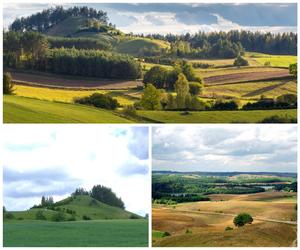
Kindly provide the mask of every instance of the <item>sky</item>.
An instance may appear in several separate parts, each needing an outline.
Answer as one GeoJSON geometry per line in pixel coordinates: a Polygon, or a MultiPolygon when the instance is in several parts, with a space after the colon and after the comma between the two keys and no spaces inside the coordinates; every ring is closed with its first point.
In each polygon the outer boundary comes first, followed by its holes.
{"type": "Polygon", "coordinates": [[[152,170],[163,170],[184,172],[189,171],[218,172],[230,172],[234,171],[241,172],[297,172],[297,126],[295,125],[236,125],[213,125],[207,126],[203,125],[195,126],[158,126],[153,129],[152,134],[152,170]]]}
{"type": "Polygon", "coordinates": [[[32,125],[21,127],[17,129],[13,126],[6,126],[4,135],[3,154],[4,170],[3,174],[4,184],[4,205],[7,209],[16,211],[27,209],[40,202],[42,195],[54,197],[54,201],[58,201],[69,196],[76,188],[81,187],[90,190],[94,185],[99,184],[109,187],[124,201],[127,210],[143,215],[149,212],[150,202],[150,179],[148,145],[148,128],[139,126],[96,126],[92,125],[84,126],[45,126],[32,125]]]}
{"type": "MultiPolygon", "coordinates": [[[[163,34],[172,33],[176,34],[193,33],[200,31],[210,32],[213,31],[228,31],[234,29],[242,29],[254,31],[269,32],[297,32],[297,5],[294,3],[241,3],[231,4],[185,3],[93,3],[77,4],[65,3],[65,7],[85,5],[106,11],[110,21],[119,29],[126,33],[131,32],[141,34],[158,33],[163,34]]],[[[5,29],[12,23],[15,18],[30,15],[46,8],[56,6],[53,4],[35,3],[31,4],[17,3],[5,3],[3,13],[5,29]]]]}

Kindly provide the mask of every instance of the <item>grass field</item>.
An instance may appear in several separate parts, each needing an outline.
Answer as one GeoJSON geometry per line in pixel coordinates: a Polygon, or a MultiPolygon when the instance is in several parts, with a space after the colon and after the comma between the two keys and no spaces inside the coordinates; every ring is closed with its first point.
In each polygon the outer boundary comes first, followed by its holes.
{"type": "Polygon", "coordinates": [[[238,195],[228,195],[224,194],[210,195],[216,197],[212,201],[202,202],[181,203],[175,206],[154,206],[152,210],[152,227],[155,232],[153,234],[153,246],[164,246],[188,247],[191,246],[228,247],[232,246],[236,247],[287,246],[296,246],[297,229],[296,225],[288,223],[297,221],[297,212],[295,208],[297,193],[273,192],[263,192],[265,193],[238,195]],[[240,228],[235,227],[233,223],[233,218],[237,213],[246,212],[251,214],[254,219],[253,223],[240,228]],[[163,237],[161,232],[168,232],[172,236],[163,237]],[[231,227],[232,230],[225,231],[225,227],[231,227]]]}
{"type": "Polygon", "coordinates": [[[138,111],[138,115],[142,117],[150,119],[157,122],[164,123],[257,123],[261,122],[264,118],[269,117],[275,115],[293,117],[293,118],[297,117],[297,109],[291,109],[289,110],[266,110],[244,111],[210,111],[190,112],[186,116],[183,112],[177,111],[138,111]]]}
{"type": "Polygon", "coordinates": [[[22,222],[4,223],[3,229],[4,247],[40,247],[44,246],[51,247],[93,247],[144,247],[148,246],[148,224],[146,220],[100,220],[96,221],[59,222],[20,221],[22,222]]]}
{"type": "Polygon", "coordinates": [[[125,105],[132,105],[138,98],[141,92],[134,90],[80,90],[58,89],[49,88],[15,85],[15,94],[18,96],[34,98],[42,100],[54,101],[72,103],[75,97],[81,97],[88,96],[94,93],[98,93],[107,94],[117,99],[120,105],[124,106],[125,105]]]}
{"type": "Polygon", "coordinates": [[[235,84],[226,84],[222,85],[208,86],[204,88],[203,95],[207,97],[218,96],[229,96],[234,98],[255,99],[259,99],[261,95],[264,95],[265,97],[274,98],[284,94],[293,94],[297,95],[297,84],[293,81],[263,81],[261,82],[254,82],[235,84]]]}
{"type": "Polygon", "coordinates": [[[81,105],[62,103],[38,100],[29,98],[14,96],[4,96],[3,99],[4,103],[3,104],[3,119],[5,123],[129,123],[133,121],[121,117],[110,111],[98,109],[81,105]]]}

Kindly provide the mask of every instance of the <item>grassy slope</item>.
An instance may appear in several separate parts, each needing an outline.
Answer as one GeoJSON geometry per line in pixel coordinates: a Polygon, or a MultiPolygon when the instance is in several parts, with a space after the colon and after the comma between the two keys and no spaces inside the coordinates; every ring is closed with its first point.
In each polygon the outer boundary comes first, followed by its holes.
{"type": "Polygon", "coordinates": [[[129,219],[132,214],[132,213],[129,212],[125,210],[123,210],[119,208],[110,206],[104,203],[99,202],[88,196],[76,196],[75,199],[70,202],[66,205],[59,206],[59,207],[69,209],[76,211],[76,217],[79,217],[80,220],[84,214],[88,216],[92,219],[129,219]],[[92,205],[90,204],[92,200],[96,203],[92,205]]]}
{"type": "Polygon", "coordinates": [[[148,224],[146,220],[102,220],[98,221],[61,222],[37,222],[27,221],[15,223],[4,223],[4,246],[25,246],[29,247],[36,246],[46,246],[50,247],[61,246],[68,247],[75,246],[73,247],[79,246],[83,247],[88,246],[117,247],[124,246],[135,246],[146,247],[148,244],[148,224]]]}
{"type": "Polygon", "coordinates": [[[93,93],[97,93],[108,94],[113,97],[117,99],[120,105],[132,105],[138,98],[131,95],[138,91],[132,90],[93,90],[77,90],[59,89],[55,89],[35,87],[28,86],[16,85],[15,88],[15,95],[20,96],[34,98],[42,100],[55,101],[73,103],[73,99],[76,97],[82,97],[91,95],[93,93]]]}
{"type": "Polygon", "coordinates": [[[3,105],[4,115],[3,119],[5,123],[130,123],[131,121],[116,115],[113,112],[80,105],[60,103],[45,101],[37,100],[23,97],[13,96],[4,96],[4,101],[3,105]]]}
{"type": "Polygon", "coordinates": [[[250,52],[246,52],[246,57],[254,60],[259,63],[257,64],[263,65],[267,62],[270,62],[270,66],[277,67],[289,67],[289,65],[297,62],[297,56],[285,55],[272,55],[260,53],[250,52]]]}
{"type": "Polygon", "coordinates": [[[124,53],[128,54],[135,55],[139,54],[140,50],[144,48],[151,49],[169,48],[169,44],[166,42],[158,40],[145,38],[122,38],[116,47],[116,50],[120,53],[124,53]]]}
{"type": "Polygon", "coordinates": [[[277,97],[284,94],[297,94],[297,84],[292,81],[264,81],[260,82],[255,82],[235,84],[228,84],[212,86],[208,86],[204,88],[204,96],[229,96],[239,98],[255,99],[260,98],[261,95],[272,98],[277,97]]]}
{"type": "Polygon", "coordinates": [[[54,26],[47,31],[46,35],[53,36],[65,36],[73,34],[77,31],[79,30],[79,28],[85,25],[86,18],[80,17],[69,17],[67,18],[58,24],[54,26]]]}
{"type": "Polygon", "coordinates": [[[267,117],[275,115],[283,116],[287,115],[290,117],[297,117],[297,111],[294,109],[290,110],[266,110],[244,111],[211,111],[191,112],[187,115],[183,115],[182,112],[176,111],[138,111],[138,114],[142,117],[150,119],[158,122],[165,123],[257,123],[267,117]]]}

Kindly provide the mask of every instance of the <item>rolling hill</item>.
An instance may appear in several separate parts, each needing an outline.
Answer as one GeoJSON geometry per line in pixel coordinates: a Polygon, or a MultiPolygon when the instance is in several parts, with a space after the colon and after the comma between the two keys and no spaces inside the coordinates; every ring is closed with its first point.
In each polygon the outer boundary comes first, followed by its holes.
{"type": "Polygon", "coordinates": [[[52,216],[60,212],[62,212],[67,220],[71,218],[72,216],[69,211],[75,211],[74,216],[76,220],[82,220],[84,216],[92,220],[113,219],[120,219],[143,218],[135,214],[119,208],[115,207],[109,205],[98,201],[89,196],[85,195],[79,195],[75,196],[69,197],[54,204],[54,210],[50,209],[42,208],[33,208],[26,211],[17,211],[11,212],[16,220],[36,220],[36,215],[38,211],[42,211],[47,220],[51,220],[52,216]]]}

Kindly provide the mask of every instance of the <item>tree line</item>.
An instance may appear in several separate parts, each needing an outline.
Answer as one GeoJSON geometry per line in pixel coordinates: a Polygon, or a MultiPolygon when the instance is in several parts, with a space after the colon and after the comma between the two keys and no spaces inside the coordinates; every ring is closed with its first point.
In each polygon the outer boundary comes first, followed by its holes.
{"type": "Polygon", "coordinates": [[[10,30],[15,31],[32,31],[45,32],[51,27],[59,23],[69,17],[76,17],[80,16],[81,17],[94,18],[103,24],[107,24],[108,18],[107,13],[101,10],[97,10],[93,8],[89,8],[85,6],[81,7],[76,6],[71,8],[65,9],[61,6],[57,6],[53,8],[49,8],[35,14],[28,16],[30,17],[24,17],[18,18],[10,25],[10,30]]]}
{"type": "Polygon", "coordinates": [[[113,52],[85,49],[65,48],[56,48],[50,49],[47,38],[43,35],[37,32],[18,32],[10,31],[4,33],[4,38],[3,43],[4,49],[4,53],[3,57],[5,66],[15,68],[21,68],[37,70],[53,73],[62,74],[103,78],[112,79],[138,79],[141,75],[141,67],[139,62],[129,55],[124,55],[113,52]]]}
{"type": "Polygon", "coordinates": [[[273,33],[269,32],[265,33],[261,32],[254,32],[243,30],[241,31],[237,30],[233,30],[228,32],[221,31],[217,32],[200,32],[193,34],[188,33],[181,35],[169,34],[165,35],[155,34],[150,34],[145,37],[167,41],[174,44],[178,44],[181,42],[186,42],[184,50],[194,49],[200,49],[204,51],[208,51],[215,46],[219,46],[223,43],[224,44],[232,43],[242,47],[247,51],[258,52],[262,53],[275,54],[293,55],[297,55],[297,34],[292,32],[286,33],[273,33]]]}

